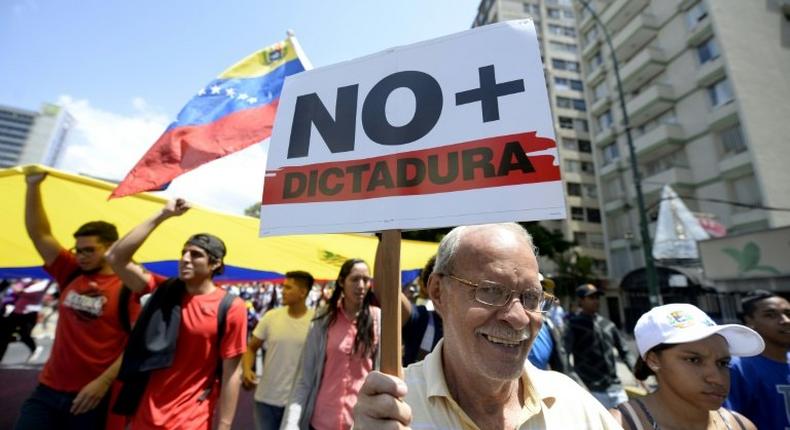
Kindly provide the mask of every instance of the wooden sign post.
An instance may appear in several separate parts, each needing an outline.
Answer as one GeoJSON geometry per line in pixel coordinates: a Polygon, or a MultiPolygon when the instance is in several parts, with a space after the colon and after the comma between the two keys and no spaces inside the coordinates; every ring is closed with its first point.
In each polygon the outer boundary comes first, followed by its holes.
{"type": "Polygon", "coordinates": [[[387,230],[383,233],[377,249],[374,273],[374,286],[378,291],[382,312],[381,325],[381,334],[380,369],[384,373],[402,378],[403,374],[401,363],[401,310],[400,291],[401,287],[400,260],[401,235],[400,230],[387,230]]]}

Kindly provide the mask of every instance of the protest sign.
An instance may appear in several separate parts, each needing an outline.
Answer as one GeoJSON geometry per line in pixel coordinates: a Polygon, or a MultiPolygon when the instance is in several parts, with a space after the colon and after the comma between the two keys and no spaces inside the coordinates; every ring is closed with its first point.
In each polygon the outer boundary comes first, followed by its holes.
{"type": "Polygon", "coordinates": [[[560,219],[565,217],[564,196],[546,86],[534,25],[530,19],[495,24],[412,45],[395,48],[363,58],[313,70],[289,77],[284,84],[269,150],[261,211],[261,235],[349,232],[423,228],[490,222],[560,219]]]}

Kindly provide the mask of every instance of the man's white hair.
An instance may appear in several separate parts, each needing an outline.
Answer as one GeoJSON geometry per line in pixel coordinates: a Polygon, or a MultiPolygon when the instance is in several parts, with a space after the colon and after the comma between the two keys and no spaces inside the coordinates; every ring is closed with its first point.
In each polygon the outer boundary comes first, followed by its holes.
{"type": "Polygon", "coordinates": [[[461,237],[470,231],[482,229],[495,228],[500,228],[512,232],[517,236],[521,236],[526,240],[534,255],[537,257],[538,251],[533,242],[533,238],[525,228],[519,224],[512,222],[507,223],[487,224],[468,226],[459,226],[450,231],[441,241],[438,249],[433,273],[446,274],[454,272],[454,261],[461,237]]]}

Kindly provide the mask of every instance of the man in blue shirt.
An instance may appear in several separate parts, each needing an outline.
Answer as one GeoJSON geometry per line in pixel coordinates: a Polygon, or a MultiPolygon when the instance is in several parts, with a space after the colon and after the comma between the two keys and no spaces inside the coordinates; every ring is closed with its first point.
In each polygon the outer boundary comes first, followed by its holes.
{"type": "Polygon", "coordinates": [[[781,430],[790,428],[790,362],[787,357],[790,352],[790,302],[784,298],[764,290],[754,290],[743,299],[744,320],[746,325],[758,332],[765,341],[765,349],[761,355],[741,358],[733,357],[731,364],[731,381],[730,394],[724,406],[742,414],[748,418],[760,429],[776,429],[781,430]]]}

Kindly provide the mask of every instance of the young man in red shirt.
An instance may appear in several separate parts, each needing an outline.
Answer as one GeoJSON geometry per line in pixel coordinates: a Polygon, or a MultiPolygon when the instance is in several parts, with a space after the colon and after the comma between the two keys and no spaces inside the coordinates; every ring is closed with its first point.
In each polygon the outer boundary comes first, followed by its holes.
{"type": "Polygon", "coordinates": [[[241,379],[240,359],[246,348],[247,309],[239,298],[234,299],[227,309],[222,339],[218,343],[219,329],[218,325],[220,304],[227,293],[213,283],[213,277],[223,271],[226,251],[223,241],[211,234],[196,234],[189,238],[183,246],[178,267],[178,278],[165,279],[147,272],[130,262],[132,257],[152,232],[165,220],[184,214],[190,208],[182,199],[168,201],[164,208],[133,229],[113,246],[107,254],[108,260],[118,275],[128,287],[139,294],[153,291],[146,308],[140,316],[125,354],[121,379],[125,380],[127,365],[137,373],[130,373],[133,378],[147,378],[134,402],[131,425],[132,430],[147,429],[176,428],[184,430],[211,428],[216,403],[219,402],[219,429],[230,429],[235,413],[241,379]],[[177,324],[177,333],[168,337],[159,338],[169,343],[172,348],[163,361],[161,351],[168,348],[149,348],[151,330],[145,330],[147,324],[156,324],[166,331],[174,327],[166,322],[180,320],[177,324]],[[221,384],[217,379],[217,360],[221,360],[221,384]],[[148,363],[153,355],[157,363],[154,367],[139,364],[148,363]],[[166,289],[157,297],[157,289],[166,289]],[[176,295],[164,293],[168,291],[178,291],[176,295]]]}
{"type": "Polygon", "coordinates": [[[126,344],[128,333],[119,316],[121,306],[127,307],[127,318],[133,318],[139,310],[139,303],[122,304],[121,294],[122,283],[104,258],[104,253],[119,237],[114,225],[101,221],[90,222],[83,225],[74,233],[75,245],[69,252],[54,238],[42,201],[40,187],[45,178],[43,172],[26,175],[26,188],[25,225],[29,236],[45,264],[44,268],[60,285],[59,318],[51,354],[39,378],[40,383],[22,406],[15,429],[104,429],[108,402],[107,393],[120,367],[119,358],[126,344]]]}

